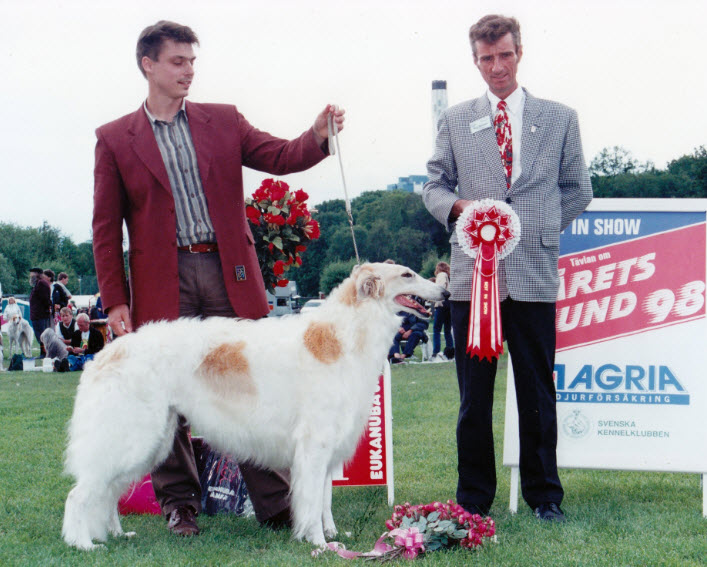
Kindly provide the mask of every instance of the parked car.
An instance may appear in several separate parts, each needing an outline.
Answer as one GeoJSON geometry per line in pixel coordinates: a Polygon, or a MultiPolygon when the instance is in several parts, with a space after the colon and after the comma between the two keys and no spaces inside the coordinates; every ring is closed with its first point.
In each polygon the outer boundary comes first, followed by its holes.
{"type": "Polygon", "coordinates": [[[308,311],[312,311],[319,307],[323,304],[325,300],[321,299],[311,299],[306,302],[301,308],[300,313],[305,313],[308,311]]]}

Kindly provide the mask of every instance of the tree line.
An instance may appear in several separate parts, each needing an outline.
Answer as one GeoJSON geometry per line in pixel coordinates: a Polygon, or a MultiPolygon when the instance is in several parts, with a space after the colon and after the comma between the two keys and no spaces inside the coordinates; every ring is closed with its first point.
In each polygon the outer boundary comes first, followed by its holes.
{"type": "MultiPolygon", "coordinates": [[[[351,200],[355,235],[359,256],[367,261],[382,261],[389,258],[406,265],[427,277],[431,276],[438,261],[449,257],[449,237],[444,228],[425,209],[420,195],[399,191],[368,191],[351,200]]],[[[52,269],[55,273],[66,272],[70,278],[70,289],[74,293],[92,294],[98,292],[91,240],[78,244],[45,222],[40,228],[19,227],[8,223],[0,223],[0,280],[4,293],[29,294],[28,270],[35,266],[52,269]]],[[[604,148],[591,162],[589,167],[595,198],[707,198],[707,149],[702,145],[692,153],[669,162],[665,169],[658,169],[651,162],[642,163],[632,157],[630,152],[620,147],[604,148]]],[[[303,256],[303,265],[290,271],[287,276],[298,282],[300,296],[316,296],[320,291],[327,293],[349,273],[355,261],[353,239],[343,200],[335,199],[317,205],[313,217],[320,223],[321,237],[310,244],[303,256]]]]}

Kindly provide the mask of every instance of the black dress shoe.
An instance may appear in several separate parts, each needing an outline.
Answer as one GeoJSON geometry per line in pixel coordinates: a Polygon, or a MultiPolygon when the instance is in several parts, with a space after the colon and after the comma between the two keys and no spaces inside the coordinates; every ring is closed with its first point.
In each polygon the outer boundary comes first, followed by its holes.
{"type": "Polygon", "coordinates": [[[199,529],[196,522],[195,513],[190,506],[179,506],[174,510],[172,511],[168,517],[168,529],[176,535],[185,537],[199,535],[199,529]]]}
{"type": "Polygon", "coordinates": [[[535,517],[540,520],[562,523],[566,521],[565,515],[557,504],[553,503],[544,503],[534,509],[535,517]]]}
{"type": "Polygon", "coordinates": [[[268,518],[262,522],[262,525],[274,531],[278,531],[287,528],[291,528],[292,526],[291,512],[289,507],[272,516],[268,518]]]}

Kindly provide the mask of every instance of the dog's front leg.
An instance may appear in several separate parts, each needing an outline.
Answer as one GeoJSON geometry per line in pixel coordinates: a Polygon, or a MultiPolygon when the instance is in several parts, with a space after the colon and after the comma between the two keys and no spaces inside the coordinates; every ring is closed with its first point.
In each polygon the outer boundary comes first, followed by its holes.
{"type": "Polygon", "coordinates": [[[325,537],[332,539],[338,534],[333,517],[331,508],[332,504],[332,475],[330,470],[326,476],[324,487],[322,519],[323,528],[325,537]]]}
{"type": "Polygon", "coordinates": [[[305,539],[315,545],[324,545],[326,541],[324,536],[322,520],[323,516],[324,497],[329,458],[328,451],[322,447],[322,443],[311,440],[297,443],[291,474],[291,502],[294,521],[294,537],[298,539],[305,539]]]}

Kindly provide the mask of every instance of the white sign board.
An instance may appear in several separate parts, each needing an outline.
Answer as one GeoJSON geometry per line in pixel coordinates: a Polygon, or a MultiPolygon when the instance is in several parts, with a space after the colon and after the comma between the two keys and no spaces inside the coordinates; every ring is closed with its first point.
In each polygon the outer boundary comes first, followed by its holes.
{"type": "MultiPolygon", "coordinates": [[[[650,199],[597,199],[562,235],[559,265],[560,285],[557,304],[557,351],[555,367],[558,425],[558,465],[562,467],[707,473],[707,440],[704,423],[707,407],[707,324],[705,301],[707,274],[706,222],[707,200],[650,199]]],[[[504,444],[504,465],[518,467],[518,420],[512,369],[509,363],[504,444]]]]}

